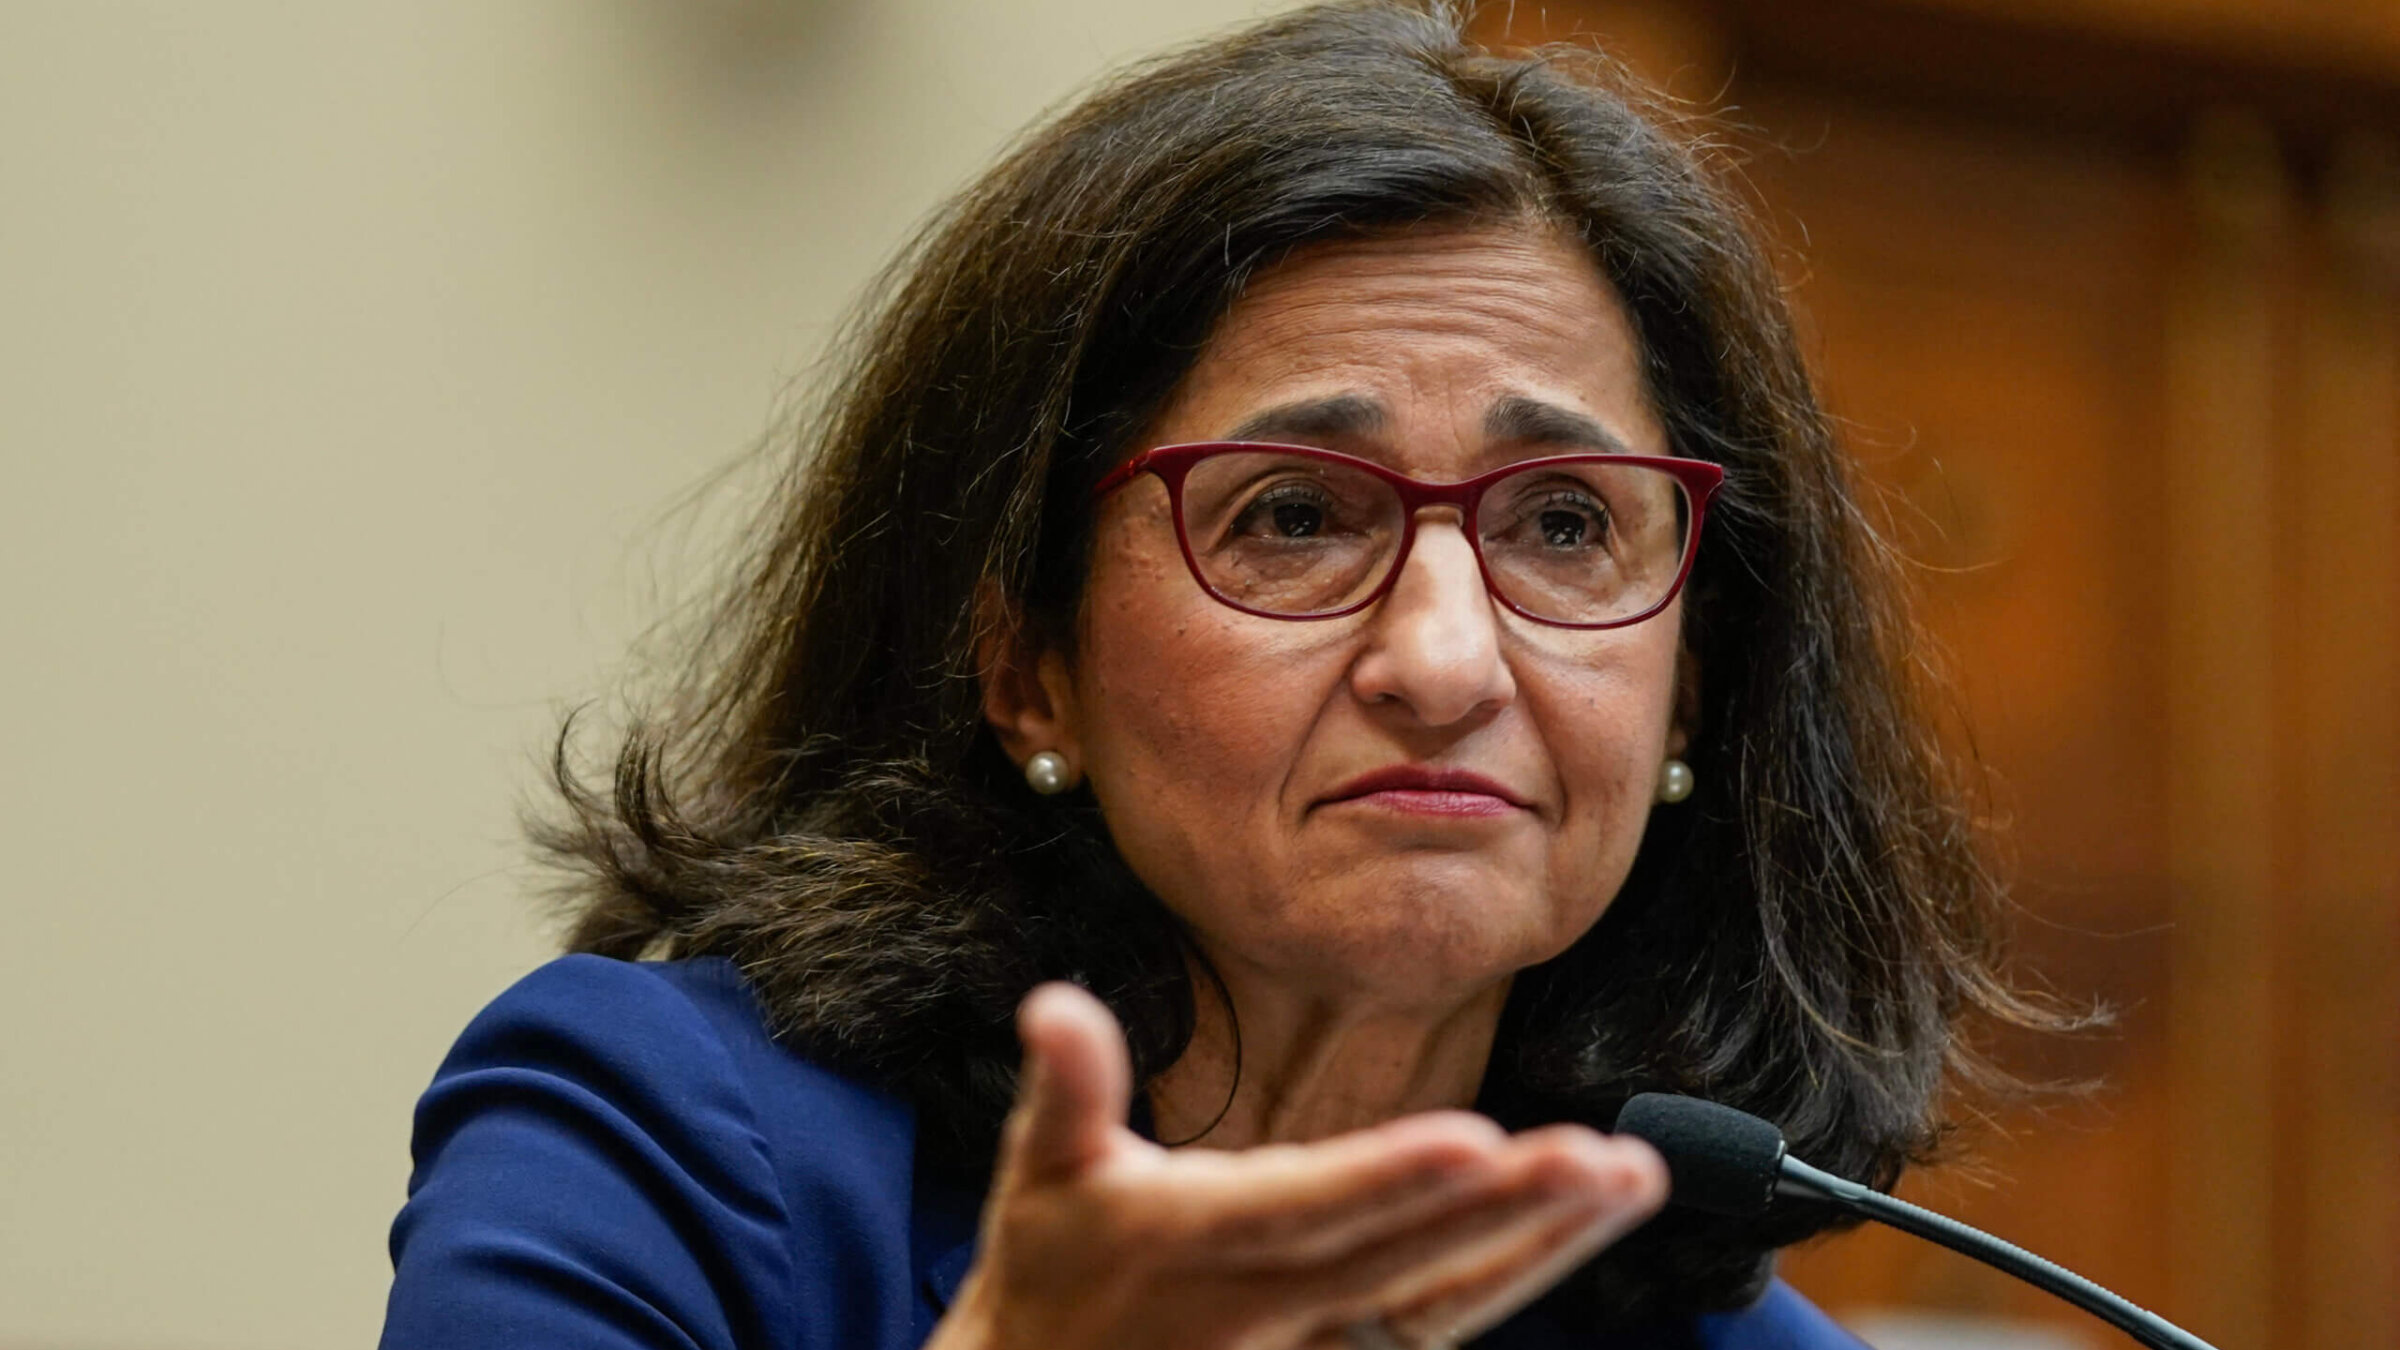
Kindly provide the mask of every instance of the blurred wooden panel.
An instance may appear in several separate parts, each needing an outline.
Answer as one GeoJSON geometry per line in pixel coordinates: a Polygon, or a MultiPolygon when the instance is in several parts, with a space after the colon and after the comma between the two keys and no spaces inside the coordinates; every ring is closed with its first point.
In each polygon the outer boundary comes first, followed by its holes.
{"type": "MultiPolygon", "coordinates": [[[[1695,0],[1719,19],[1717,40],[1739,85],[1748,82],[1803,82],[1875,97],[1894,108],[1973,110],[1999,125],[2074,135],[2100,131],[2170,154],[2182,145],[2193,122],[2214,108],[2248,107],[2283,131],[2324,138],[2355,126],[2400,126],[2400,46],[2379,36],[2353,40],[2342,27],[2282,20],[2302,6],[2248,5],[2253,31],[2234,36],[2200,24],[2177,24],[2171,37],[2155,31],[2177,21],[2173,4],[2158,4],[2148,25],[2068,19],[2070,11],[2116,12],[2117,0],[1695,0]]],[[[2400,4],[2376,0],[2372,4],[2307,6],[2313,14],[2369,10],[2379,33],[2400,22],[2400,4]]]]}
{"type": "Polygon", "coordinates": [[[2225,115],[2200,129],[2184,172],[2189,239],[2176,264],[2167,320],[2169,444],[2160,469],[2161,505],[2166,524],[2168,869],[2173,888],[2173,983],[2167,994],[2169,1105],[2178,1126],[2163,1139],[2177,1181],[2164,1198],[2171,1276],[2165,1308],[2221,1345],[2266,1345],[2272,1321],[2273,1242],[2275,963],[2276,626],[2276,504],[2279,470],[2278,350],[2282,347],[2291,198],[2274,135],[2252,119],[2225,115]]]}
{"type": "Polygon", "coordinates": [[[2104,33],[2174,48],[2222,51],[2248,61],[2270,60],[2295,66],[2327,64],[2400,77],[2400,4],[2377,1],[2261,4],[2259,0],[1900,0],[1909,7],[1967,14],[1990,20],[2104,33]]]}
{"type": "Polygon", "coordinates": [[[1919,120],[1895,121],[1799,90],[1750,89],[1744,104],[1755,116],[1823,138],[1805,157],[1761,156],[1750,171],[1797,250],[1789,260],[1825,392],[1905,551],[1921,564],[1915,580],[1965,689],[1985,755],[2003,768],[2000,803],[2042,883],[2089,892],[2076,907],[2116,910],[2134,924],[2155,917],[2155,900],[2110,889],[2159,872],[2163,786],[2150,749],[2158,736],[2161,519],[2156,508],[2160,414],[2154,399],[2127,399],[2125,390],[2157,386],[2166,204],[2140,163],[1919,120]]]}
{"type": "MultiPolygon", "coordinates": [[[[2105,144],[2006,134],[1973,121],[1903,116],[1820,89],[1750,85],[1740,96],[1747,115],[1810,149],[1759,157],[1751,173],[1797,247],[1792,267],[1827,394],[1871,483],[1892,493],[1893,530],[1924,567],[1917,579],[1927,617],[1947,649],[2008,830],[2034,963],[2069,990],[2102,994],[2127,1012],[2118,1032],[2078,1044],[2013,1047],[2015,1065],[2041,1078],[2102,1078],[2108,1087],[2091,1101],[2002,1118],[1999,1132],[1970,1142],[1988,1174],[1920,1177],[1907,1188],[1915,1197],[2017,1240],[2152,1305],[2170,1304],[2169,1253],[2159,1237],[2169,1207],[2165,929],[2171,919],[2165,734],[2167,531],[2159,493],[2167,428],[2156,391],[2165,377],[2162,316],[2170,292],[2175,190],[2152,159],[2105,144]]],[[[1896,1234],[1864,1232],[1799,1253],[1790,1272],[1809,1292],[1835,1307],[1922,1304],[2036,1321],[2072,1319],[2047,1297],[1896,1234]]]]}
{"type": "Polygon", "coordinates": [[[1804,82],[1897,103],[1972,107],[2019,126],[2108,129],[2172,146],[2199,111],[2231,104],[2256,108],[2282,124],[2330,133],[2351,126],[2400,126],[2400,5],[2386,0],[2335,0],[2279,5],[2247,0],[1562,0],[1558,3],[1486,8],[1484,28],[1527,43],[1597,36],[1650,78],[1697,100],[1758,82],[1804,82]]]}
{"type": "Polygon", "coordinates": [[[2326,188],[2326,230],[2310,257],[2299,312],[2297,413],[2292,419],[2283,525],[2292,595],[2281,640],[2293,727],[2284,855],[2292,914],[2294,1014],[2285,1021],[2288,1168],[2276,1179],[2291,1197],[2288,1278],[2301,1345],[2386,1346],[2400,1339],[2400,1004],[2392,993],[2400,965],[2400,393],[2400,156],[2383,137],[2360,134],[2336,148],[2326,188]]]}

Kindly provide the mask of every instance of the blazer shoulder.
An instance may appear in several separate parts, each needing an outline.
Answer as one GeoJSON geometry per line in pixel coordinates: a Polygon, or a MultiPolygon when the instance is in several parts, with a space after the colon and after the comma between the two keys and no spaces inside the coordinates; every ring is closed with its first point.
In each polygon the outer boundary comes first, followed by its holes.
{"type": "Polygon", "coordinates": [[[458,1042],[461,1049],[509,1044],[522,1035],[568,1035],[579,1039],[614,1042],[630,1051],[647,1045],[690,1052],[692,1034],[708,1022],[711,1039],[731,1044],[765,1031],[756,1011],[742,1016],[749,1001],[744,982],[731,963],[718,959],[667,962],[629,961],[587,954],[556,957],[526,974],[501,993],[472,1020],[458,1042]]]}
{"type": "Polygon", "coordinates": [[[881,1345],[914,1314],[907,1243],[913,1116],[902,1102],[781,1047],[741,974],[727,961],[628,962],[580,954],[551,961],[518,981],[471,1021],[418,1106],[411,1199],[394,1228],[395,1315],[433,1306],[469,1258],[487,1266],[485,1317],[507,1308],[554,1319],[580,1304],[632,1303],[673,1312],[678,1343],[881,1345]],[[531,1308],[542,1282],[497,1275],[529,1251],[577,1275],[573,1298],[531,1308]]]}
{"type": "Polygon", "coordinates": [[[1701,1317],[1698,1340],[1704,1350],[1868,1350],[1867,1346],[1785,1282],[1776,1278],[1756,1304],[1739,1312],[1701,1317]]]}
{"type": "Polygon", "coordinates": [[[748,981],[730,961],[716,957],[663,961],[626,961],[584,953],[555,958],[521,978],[483,1010],[463,1033],[441,1077],[478,1058],[549,1054],[572,1046],[660,1084],[727,1077],[741,1084],[761,1128],[771,1133],[780,1113],[755,1107],[800,1108],[816,1134],[848,1128],[879,1134],[908,1128],[913,1113],[905,1101],[872,1085],[832,1069],[778,1042],[748,981]]]}

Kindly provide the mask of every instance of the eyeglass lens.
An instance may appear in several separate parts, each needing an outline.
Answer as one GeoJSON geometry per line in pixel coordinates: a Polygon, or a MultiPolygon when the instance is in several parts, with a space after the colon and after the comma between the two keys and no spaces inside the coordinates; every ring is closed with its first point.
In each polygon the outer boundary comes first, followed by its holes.
{"type": "MultiPolygon", "coordinates": [[[[1220,597],[1243,608],[1291,618],[1327,614],[1355,605],[1379,589],[1397,561],[1406,521],[1402,497],[1389,481],[1350,466],[1270,451],[1237,451],[1210,456],[1193,464],[1182,488],[1183,528],[1201,579],[1220,597]]],[[[1691,511],[1683,487],[1673,475],[1653,468],[1591,460],[1531,465],[1489,485],[1478,504],[1474,529],[1490,582],[1509,603],[1538,618],[1569,624],[1606,623],[1640,614],[1665,598],[1681,569],[1691,511]]]]}

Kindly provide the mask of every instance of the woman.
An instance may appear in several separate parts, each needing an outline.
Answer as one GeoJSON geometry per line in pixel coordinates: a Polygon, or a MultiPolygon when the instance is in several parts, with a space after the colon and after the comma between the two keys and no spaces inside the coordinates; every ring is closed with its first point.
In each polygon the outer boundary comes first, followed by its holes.
{"type": "Polygon", "coordinates": [[[1965,1012],[2038,1022],[1992,975],[1993,884],[1901,671],[1908,645],[1757,244],[1706,166],[1590,59],[1504,60],[1466,47],[1449,12],[1363,2],[1305,10],[1138,71],[1035,135],[959,200],[900,263],[681,700],[630,735],[605,798],[560,772],[572,815],[543,839],[582,869],[572,956],[529,977],[470,1026],[420,1107],[411,1198],[396,1226],[388,1345],[1297,1346],[1820,1346],[1852,1343],[1771,1277],[1771,1251],[1829,1221],[1804,1209],[1741,1225],[1666,1209],[1657,1157],[1601,1131],[1632,1092],[1695,1092],[1776,1119],[1802,1157],[1885,1186],[1938,1139],[1945,1076],[1974,1066],[1953,1030],[1965,1012]]]}

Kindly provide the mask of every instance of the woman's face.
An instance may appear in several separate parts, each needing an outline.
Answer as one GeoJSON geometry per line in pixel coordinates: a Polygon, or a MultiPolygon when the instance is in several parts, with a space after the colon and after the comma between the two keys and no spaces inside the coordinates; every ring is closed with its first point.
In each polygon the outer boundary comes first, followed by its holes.
{"type": "MultiPolygon", "coordinates": [[[[1375,607],[1341,620],[1298,622],[1251,616],[1209,598],[1185,568],[1163,484],[1146,474],[1101,501],[1075,656],[1044,661],[1047,738],[1012,749],[1058,749],[1086,776],[1120,852],[1219,962],[1236,962],[1299,988],[1400,1003],[1450,1001],[1560,952],[1598,918],[1627,875],[1649,812],[1662,760],[1682,747],[1678,710],[1680,602],[1640,625],[1605,631],[1572,631],[1523,620],[1490,599],[1454,511],[1429,508],[1395,586],[1375,607]],[[1474,774],[1489,791],[1359,791],[1361,777],[1394,768],[1474,774]]],[[[1515,460],[1619,445],[1637,454],[1667,454],[1664,432],[1646,397],[1635,336],[1613,289],[1580,247],[1531,227],[1421,233],[1313,248],[1260,275],[1223,319],[1142,444],[1241,439],[1310,444],[1368,458],[1425,481],[1460,480],[1515,460]]]]}

